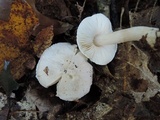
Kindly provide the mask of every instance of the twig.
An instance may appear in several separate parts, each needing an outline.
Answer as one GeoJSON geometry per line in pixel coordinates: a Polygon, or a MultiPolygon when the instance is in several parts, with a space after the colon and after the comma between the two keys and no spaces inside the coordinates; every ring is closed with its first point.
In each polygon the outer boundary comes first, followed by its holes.
{"type": "Polygon", "coordinates": [[[79,11],[79,15],[78,16],[79,20],[81,20],[82,13],[83,13],[86,2],[86,0],[84,0],[83,4],[84,5],[80,6],[77,1],[76,5],[79,11]]]}
{"type": "Polygon", "coordinates": [[[137,11],[140,0],[137,0],[136,7],[135,5],[134,13],[137,11]]]}
{"type": "Polygon", "coordinates": [[[121,8],[120,21],[120,29],[122,29],[122,25],[123,17],[125,9],[124,7],[121,8]]]}
{"type": "Polygon", "coordinates": [[[133,22],[132,17],[133,15],[131,11],[129,11],[129,23],[131,28],[133,26],[133,22]]]}
{"type": "Polygon", "coordinates": [[[151,22],[153,15],[153,10],[155,7],[157,3],[157,0],[155,0],[153,7],[151,11],[149,22],[151,23],[151,22]]]}

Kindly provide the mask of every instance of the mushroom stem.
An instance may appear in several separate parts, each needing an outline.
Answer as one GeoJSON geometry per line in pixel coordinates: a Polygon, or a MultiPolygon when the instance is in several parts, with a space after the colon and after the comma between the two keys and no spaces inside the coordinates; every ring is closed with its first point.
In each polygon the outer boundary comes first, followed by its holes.
{"type": "Polygon", "coordinates": [[[156,38],[159,37],[160,37],[160,32],[158,28],[150,27],[140,26],[138,27],[134,27],[130,28],[117,31],[113,32],[109,34],[97,35],[94,40],[94,44],[97,46],[101,46],[111,44],[121,43],[131,41],[138,41],[142,38],[145,37],[148,42],[155,42],[156,38]]]}

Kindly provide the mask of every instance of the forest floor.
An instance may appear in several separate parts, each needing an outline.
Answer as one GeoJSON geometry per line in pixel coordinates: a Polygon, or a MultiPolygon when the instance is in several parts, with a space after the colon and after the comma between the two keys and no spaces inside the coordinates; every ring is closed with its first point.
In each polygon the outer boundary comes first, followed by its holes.
{"type": "MultiPolygon", "coordinates": [[[[134,26],[146,26],[160,28],[160,0],[35,0],[34,2],[31,0],[26,0],[32,7],[38,18],[34,18],[32,20],[36,19],[34,23],[37,23],[37,19],[39,20],[40,25],[35,30],[31,29],[27,37],[26,41],[17,41],[22,45],[16,46],[17,42],[12,42],[14,41],[13,36],[6,32],[3,33],[7,39],[12,39],[13,41],[5,42],[0,38],[0,49],[4,55],[0,55],[4,59],[11,61],[11,72],[14,78],[19,85],[19,89],[13,91],[10,96],[6,96],[5,91],[2,86],[0,89],[0,120],[78,120],[160,120],[160,46],[159,42],[160,38],[157,39],[153,46],[151,46],[144,40],[137,42],[129,42],[118,44],[118,50],[114,59],[108,65],[100,66],[89,61],[94,70],[93,79],[93,83],[89,93],[79,100],[71,102],[62,100],[55,96],[56,92],[56,85],[46,88],[42,87],[36,79],[35,74],[36,65],[42,52],[48,47],[53,44],[61,42],[67,42],[72,44],[76,44],[76,34],[78,26],[83,19],[97,13],[101,13],[107,16],[111,20],[113,32],[114,31],[127,28],[134,26]],[[42,38],[46,38],[46,41],[42,40],[40,34],[43,34],[42,38]],[[4,49],[5,45],[11,46],[4,49]],[[5,54],[5,50],[10,51],[5,54]],[[10,52],[15,52],[13,54],[8,53],[10,52]],[[14,56],[11,59],[10,56],[14,56]]],[[[26,3],[20,0],[14,0],[24,4],[26,3]]],[[[1,28],[3,28],[2,23],[0,21],[1,28]]],[[[31,13],[29,10],[27,14],[31,13]]]]}

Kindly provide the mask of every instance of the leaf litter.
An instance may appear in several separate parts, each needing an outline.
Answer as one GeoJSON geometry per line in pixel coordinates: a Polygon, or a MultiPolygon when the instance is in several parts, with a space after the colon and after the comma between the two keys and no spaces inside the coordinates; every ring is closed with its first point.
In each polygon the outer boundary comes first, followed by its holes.
{"type": "MultiPolygon", "coordinates": [[[[145,118],[154,119],[158,118],[159,112],[155,110],[155,103],[158,108],[159,92],[159,79],[158,70],[159,50],[158,43],[153,47],[149,46],[146,42],[143,41],[139,43],[134,42],[121,44],[119,47],[119,51],[114,61],[107,66],[99,66],[93,65],[96,69],[94,75],[94,84],[97,88],[92,89],[90,94],[86,95],[83,99],[75,102],[65,102],[55,97],[55,88],[43,89],[36,81],[34,87],[30,84],[37,79],[30,79],[27,80],[31,86],[27,86],[27,91],[25,91],[25,95],[21,98],[21,101],[17,101],[16,105],[21,107],[16,108],[16,112],[14,111],[11,112],[11,119],[18,119],[23,118],[30,119],[67,119],[111,119],[147,119],[145,118]],[[156,56],[152,57],[155,52],[156,56]],[[25,106],[33,106],[27,108],[25,106]],[[27,113],[33,114],[31,116],[27,113]],[[26,117],[30,116],[30,118],[26,117]]],[[[43,51],[53,43],[54,43],[59,35],[64,39],[57,39],[65,42],[66,33],[69,29],[70,35],[69,39],[73,40],[75,35],[75,28],[78,24],[80,19],[97,12],[94,5],[101,1],[86,1],[83,7],[83,11],[81,14],[81,18],[78,17],[79,13],[74,0],[71,1],[65,0],[65,7],[72,4],[72,7],[64,9],[72,10],[65,13],[59,13],[54,11],[49,13],[52,8],[46,6],[56,5],[56,0],[38,1],[25,0],[31,5],[33,10],[36,14],[37,19],[34,25],[32,26],[27,35],[27,44],[11,46],[21,42],[15,40],[8,42],[0,42],[0,44],[4,50],[8,50],[15,51],[11,54],[8,54],[12,65],[15,60],[20,61],[12,67],[19,65],[26,66],[18,72],[24,74],[20,77],[15,77],[20,81],[22,77],[26,72],[34,74],[34,68],[36,64],[36,61],[43,51]],[[67,19],[64,20],[63,17],[69,17],[78,19],[74,19],[73,25],[69,24],[73,20],[67,19]],[[30,44],[29,35],[33,35],[34,39],[30,44]],[[26,57],[25,55],[30,56],[28,60],[24,62],[23,58],[26,57]],[[73,9],[76,14],[73,17],[73,9]],[[37,10],[37,5],[41,5],[37,10]],[[37,22],[38,18],[42,21],[37,22]],[[43,40],[42,38],[47,38],[47,40],[43,40]],[[88,10],[89,5],[91,8],[88,10]],[[37,11],[41,9],[41,12],[37,11]],[[9,43],[10,47],[7,47],[9,43]]],[[[120,2],[109,2],[106,4],[112,4],[112,6],[116,8],[111,11],[107,14],[112,14],[111,19],[115,14],[115,18],[122,17],[121,26],[122,27],[130,26],[129,22],[124,22],[129,14],[131,14],[132,9],[138,9],[132,13],[133,17],[130,21],[132,20],[132,26],[138,25],[159,26],[159,19],[156,11],[158,11],[159,3],[157,2],[157,7],[151,8],[153,2],[144,2],[140,1],[136,7],[136,2],[131,0],[130,2],[125,1],[125,5],[120,2]],[[152,22],[148,21],[148,17],[146,13],[151,10],[152,8],[152,22]],[[148,23],[142,22],[141,14],[145,15],[144,21],[147,20],[148,23]],[[120,14],[120,9],[116,9],[119,8],[124,7],[124,14],[120,14]],[[144,8],[147,11],[143,11],[144,8]],[[128,4],[129,10],[127,7],[128,4]]],[[[84,1],[78,1],[78,4],[83,5],[84,1]]],[[[7,57],[3,57],[3,61],[7,59],[7,57]]],[[[3,104],[2,107],[4,109],[3,104]]]]}

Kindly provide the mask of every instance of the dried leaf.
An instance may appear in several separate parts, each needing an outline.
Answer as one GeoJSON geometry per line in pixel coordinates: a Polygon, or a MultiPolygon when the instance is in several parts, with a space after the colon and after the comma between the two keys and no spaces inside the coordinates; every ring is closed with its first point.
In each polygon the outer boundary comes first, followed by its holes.
{"type": "Polygon", "coordinates": [[[62,0],[36,0],[36,4],[37,10],[39,10],[43,15],[45,14],[46,16],[50,16],[51,18],[65,21],[70,21],[73,17],[72,18],[71,13],[69,9],[66,4],[66,1],[62,0]],[[55,16],[52,16],[53,15],[55,16]]]}
{"type": "MultiPolygon", "coordinates": [[[[145,39],[143,39],[139,42],[132,42],[126,43],[119,45],[119,49],[116,56],[115,60],[111,63],[112,68],[110,68],[110,69],[116,78],[123,80],[124,87],[124,91],[130,91],[130,92],[134,97],[135,101],[138,103],[144,101],[149,101],[151,97],[155,96],[160,90],[160,83],[158,82],[158,78],[156,74],[157,71],[159,66],[159,58],[160,60],[159,53],[160,49],[159,48],[159,41],[158,43],[159,38],[157,38],[156,42],[153,44],[148,43],[145,39]],[[152,65],[150,64],[151,62],[152,60],[152,65]]],[[[160,11],[159,7],[153,7],[153,8],[145,10],[138,12],[133,12],[135,13],[130,12],[130,18],[131,26],[143,26],[141,25],[148,26],[153,26],[157,27],[160,25],[159,22],[160,17],[159,16],[159,11],[160,11]]]]}
{"type": "Polygon", "coordinates": [[[56,34],[60,34],[65,32],[73,27],[74,26],[68,23],[65,23],[55,19],[51,19],[45,16],[38,11],[35,6],[35,0],[26,0],[29,5],[30,3],[30,5],[34,10],[36,14],[39,19],[39,23],[41,24],[38,24],[34,31],[33,30],[32,35],[36,36],[42,29],[47,27],[51,25],[53,25],[54,31],[55,36],[56,34]]]}
{"type": "Polygon", "coordinates": [[[8,97],[12,92],[13,90],[17,90],[19,86],[20,85],[16,82],[11,74],[9,62],[5,61],[4,68],[1,72],[0,75],[0,82],[2,87],[6,93],[8,97]]]}
{"type": "Polygon", "coordinates": [[[145,26],[158,26],[156,27],[160,26],[160,17],[159,15],[160,11],[160,7],[158,6],[153,8],[151,7],[150,9],[139,11],[141,12],[133,12],[135,13],[130,12],[131,25],[134,26],[142,25],[145,26]]]}
{"type": "Polygon", "coordinates": [[[49,27],[42,29],[37,35],[35,39],[35,42],[33,46],[34,50],[34,51],[38,57],[40,57],[44,50],[49,47],[52,43],[52,40],[54,35],[53,30],[53,26],[49,26],[49,27]]]}
{"type": "Polygon", "coordinates": [[[111,70],[115,77],[116,77],[127,82],[126,85],[126,90],[131,92],[135,99],[135,100],[137,103],[143,101],[149,101],[151,97],[153,97],[156,93],[160,91],[160,85],[158,82],[158,80],[157,75],[155,75],[150,71],[148,67],[149,57],[142,51],[132,43],[125,43],[119,46],[119,50],[115,59],[111,64],[112,65],[116,67],[112,67],[111,70]]]}
{"type": "Polygon", "coordinates": [[[20,55],[15,59],[12,61],[11,66],[11,72],[14,78],[15,79],[19,79],[23,76],[24,76],[27,71],[27,70],[31,70],[35,67],[36,63],[35,59],[32,54],[27,53],[25,52],[21,52],[21,55],[20,55]]]}
{"type": "Polygon", "coordinates": [[[53,108],[53,106],[49,101],[48,99],[44,98],[43,99],[37,94],[37,90],[35,89],[30,89],[32,90],[27,90],[26,95],[25,95],[28,102],[33,103],[36,107],[37,105],[38,110],[42,112],[48,111],[52,109],[50,108],[53,108]]]}
{"type": "Polygon", "coordinates": [[[35,104],[35,105],[38,109],[40,112],[44,112],[48,111],[53,110],[56,112],[57,112],[61,109],[59,108],[62,108],[63,101],[59,99],[59,98],[55,96],[55,92],[52,87],[52,89],[48,88],[50,89],[46,89],[41,86],[40,86],[38,82],[32,81],[30,85],[30,87],[26,92],[25,96],[28,102],[35,104]]]}
{"type": "Polygon", "coordinates": [[[0,99],[1,97],[0,102],[0,120],[9,120],[7,119],[12,120],[37,120],[38,118],[36,107],[33,102],[28,101],[25,97],[21,100],[16,102],[17,101],[15,101],[10,104],[13,104],[9,107],[11,107],[10,109],[7,107],[4,106],[7,104],[7,96],[4,94],[0,92],[0,99]]]}
{"type": "Polygon", "coordinates": [[[10,17],[10,20],[8,22],[0,21],[0,26],[1,24],[0,31],[1,31],[0,38],[1,42],[6,43],[4,44],[8,43],[9,45],[13,45],[12,44],[16,47],[22,47],[26,46],[27,41],[28,43],[28,38],[33,27],[37,22],[38,21],[33,11],[30,6],[20,0],[15,0],[12,5],[10,17]]]}
{"type": "Polygon", "coordinates": [[[10,112],[11,113],[10,115],[10,119],[13,120],[38,120],[38,116],[37,112],[38,112],[36,109],[36,105],[35,107],[34,103],[30,102],[24,97],[22,100],[15,103],[10,112]]]}
{"type": "MultiPolygon", "coordinates": [[[[26,3],[21,0],[15,0],[12,2],[11,9],[10,17],[9,21],[4,21],[0,20],[0,52],[1,50],[0,59],[0,70],[2,70],[3,65],[3,61],[6,60],[10,61],[14,64],[12,61],[20,56],[23,51],[29,52],[33,54],[30,46],[31,46],[31,44],[29,40],[29,37],[34,26],[38,23],[38,19],[37,19],[35,14],[31,7],[26,3]]],[[[13,67],[11,71],[15,71],[15,70],[17,66],[15,67],[13,67]]],[[[24,58],[22,59],[26,59],[28,58],[24,58]]],[[[21,64],[23,64],[22,62],[21,64]]]]}
{"type": "Polygon", "coordinates": [[[0,19],[3,20],[8,21],[9,19],[11,7],[12,0],[0,0],[0,19]]]}

